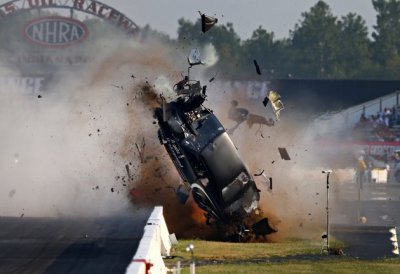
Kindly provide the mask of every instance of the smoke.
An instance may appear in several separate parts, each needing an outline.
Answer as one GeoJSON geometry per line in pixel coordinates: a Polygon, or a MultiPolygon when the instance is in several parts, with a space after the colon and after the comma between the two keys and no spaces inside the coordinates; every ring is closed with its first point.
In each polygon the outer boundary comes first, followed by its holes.
{"type": "MultiPolygon", "coordinates": [[[[157,128],[152,112],[161,93],[168,98],[173,98],[172,85],[181,79],[181,74],[186,68],[186,53],[151,38],[141,42],[130,41],[124,38],[107,40],[105,34],[102,39],[93,43],[91,50],[96,53],[96,62],[81,69],[63,69],[61,78],[49,84],[45,92],[25,93],[17,90],[11,91],[1,88],[0,115],[0,127],[2,150],[0,157],[1,184],[0,215],[17,216],[93,216],[106,215],[147,206],[162,205],[171,231],[178,232],[180,236],[195,237],[212,235],[213,230],[204,225],[204,215],[190,199],[188,205],[180,205],[175,198],[175,189],[179,183],[179,176],[157,137],[157,128]]],[[[315,143],[315,136],[328,132],[332,121],[303,122],[298,118],[301,112],[293,113],[287,110],[282,113],[282,119],[272,127],[264,125],[242,123],[231,136],[252,173],[256,173],[264,169],[268,177],[273,177],[273,190],[268,191],[269,184],[260,177],[255,177],[257,185],[261,190],[261,204],[263,212],[273,223],[279,231],[272,239],[294,236],[311,237],[323,227],[325,176],[320,170],[331,168],[329,160],[315,143]],[[293,160],[281,161],[277,147],[286,147],[293,160]]],[[[272,113],[266,111],[261,102],[247,97],[242,90],[230,90],[217,80],[209,84],[206,106],[212,108],[227,129],[233,127],[235,123],[228,119],[228,110],[232,99],[239,100],[240,106],[251,110],[252,114],[272,118],[272,113]]],[[[210,45],[204,49],[205,62],[210,66],[218,60],[214,47],[210,45]]],[[[192,78],[209,79],[195,68],[192,78]]],[[[344,177],[349,175],[349,170],[343,169],[344,177]]],[[[2,65],[0,71],[7,69],[2,65]]]]}
{"type": "MultiPolygon", "coordinates": [[[[28,93],[18,90],[9,90],[2,86],[0,90],[2,98],[0,102],[0,125],[2,152],[0,159],[1,182],[0,216],[60,216],[105,215],[133,208],[128,193],[141,167],[135,144],[144,137],[149,145],[156,142],[156,131],[150,110],[138,100],[140,91],[136,83],[155,80],[160,73],[166,73],[173,78],[175,74],[173,56],[169,59],[164,56],[171,56],[162,45],[151,40],[147,44],[129,41],[121,36],[118,43],[103,41],[91,45],[97,56],[97,62],[82,69],[64,69],[59,80],[48,84],[47,90],[28,93]],[[131,179],[125,174],[127,164],[132,174],[131,179]]],[[[7,75],[19,76],[17,72],[7,71],[7,75]]],[[[6,70],[4,63],[0,71],[6,70]]]]}
{"type": "Polygon", "coordinates": [[[214,65],[218,62],[219,59],[215,48],[212,44],[208,44],[206,45],[205,45],[203,50],[204,54],[203,61],[206,65],[208,67],[210,67],[214,65]]]}
{"type": "MultiPolygon", "coordinates": [[[[212,233],[204,224],[203,212],[189,199],[187,206],[179,204],[175,196],[175,189],[179,183],[179,177],[157,136],[157,126],[153,117],[153,108],[158,105],[159,94],[163,94],[167,98],[172,96],[172,84],[181,79],[181,73],[186,67],[186,52],[183,53],[152,38],[139,42],[128,40],[124,37],[110,41],[104,36],[91,45],[91,51],[96,52],[96,62],[80,69],[72,68],[59,71],[60,77],[47,85],[46,91],[36,90],[28,94],[22,90],[7,90],[5,86],[1,86],[0,117],[1,144],[3,148],[0,157],[0,170],[2,175],[0,207],[0,216],[101,216],[119,213],[162,204],[165,208],[164,213],[171,231],[178,232],[179,236],[195,237],[212,233]]],[[[11,71],[6,71],[18,78],[18,73],[11,71]]],[[[6,70],[6,65],[2,64],[0,68],[6,70]]]]}

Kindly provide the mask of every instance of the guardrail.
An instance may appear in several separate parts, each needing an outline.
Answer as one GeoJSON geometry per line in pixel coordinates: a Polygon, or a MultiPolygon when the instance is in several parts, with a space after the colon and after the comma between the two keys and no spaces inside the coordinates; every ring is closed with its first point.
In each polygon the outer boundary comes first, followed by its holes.
{"type": "Polygon", "coordinates": [[[156,206],[150,216],[144,229],[144,233],[138,247],[137,251],[128,267],[127,266],[126,274],[144,274],[167,273],[167,269],[161,256],[170,256],[171,243],[167,226],[163,214],[163,206],[156,206]]]}

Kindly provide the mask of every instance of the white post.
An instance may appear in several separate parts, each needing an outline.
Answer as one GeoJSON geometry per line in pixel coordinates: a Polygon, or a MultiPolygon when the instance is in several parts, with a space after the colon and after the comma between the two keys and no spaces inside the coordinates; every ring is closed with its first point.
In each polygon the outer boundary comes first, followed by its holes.
{"type": "Polygon", "coordinates": [[[195,263],[193,260],[190,264],[190,274],[195,274],[195,263]]]}

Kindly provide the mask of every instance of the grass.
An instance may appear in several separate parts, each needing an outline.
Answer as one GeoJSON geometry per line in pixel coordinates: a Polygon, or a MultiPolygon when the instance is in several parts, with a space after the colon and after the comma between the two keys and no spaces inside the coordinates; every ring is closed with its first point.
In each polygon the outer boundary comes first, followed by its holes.
{"type": "MultiPolygon", "coordinates": [[[[195,257],[199,260],[243,260],[264,258],[293,256],[304,255],[313,255],[320,254],[321,248],[321,241],[309,241],[294,239],[283,242],[275,243],[239,243],[217,242],[198,240],[181,240],[175,247],[175,255],[182,257],[187,260],[190,260],[190,254],[186,250],[187,244],[193,244],[195,257]]],[[[344,246],[340,242],[332,241],[330,246],[340,247],[344,246]]]]}
{"type": "MultiPolygon", "coordinates": [[[[364,261],[344,259],[339,259],[335,260],[303,261],[293,261],[282,263],[250,263],[232,264],[196,266],[196,273],[205,273],[209,274],[214,273],[227,273],[231,274],[240,273],[306,273],[392,273],[399,273],[400,269],[400,264],[399,260],[364,261]]],[[[189,267],[182,268],[182,274],[189,273],[189,267]]]]}
{"type": "MultiPolygon", "coordinates": [[[[190,253],[186,251],[187,244],[194,244],[194,254],[196,262],[196,273],[265,273],[269,272],[276,273],[400,273],[400,259],[395,259],[375,260],[369,261],[352,259],[345,256],[321,255],[321,241],[316,241],[292,239],[284,242],[276,243],[235,243],[217,242],[198,240],[181,240],[174,248],[174,255],[178,256],[173,260],[166,260],[167,267],[172,268],[179,259],[183,265],[182,273],[189,273],[189,264],[191,257],[190,253]]],[[[343,243],[334,240],[330,242],[330,246],[334,248],[343,248],[343,243]]]]}

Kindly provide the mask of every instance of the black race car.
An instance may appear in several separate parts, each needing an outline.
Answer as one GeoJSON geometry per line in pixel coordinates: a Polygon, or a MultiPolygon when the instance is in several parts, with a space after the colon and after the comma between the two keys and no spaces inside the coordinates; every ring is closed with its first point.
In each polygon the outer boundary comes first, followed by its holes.
{"type": "Polygon", "coordinates": [[[237,149],[221,123],[211,110],[203,106],[206,96],[206,86],[201,86],[200,82],[189,78],[190,67],[201,64],[198,51],[193,49],[188,59],[189,63],[188,76],[173,86],[178,98],[169,102],[163,101],[162,106],[156,109],[155,113],[159,126],[158,132],[160,141],[165,147],[184,183],[180,185],[177,191],[178,198],[184,203],[188,197],[190,190],[197,205],[206,212],[207,223],[219,223],[240,225],[244,218],[257,210],[260,197],[260,193],[249,171],[240,156],[237,149]]]}

